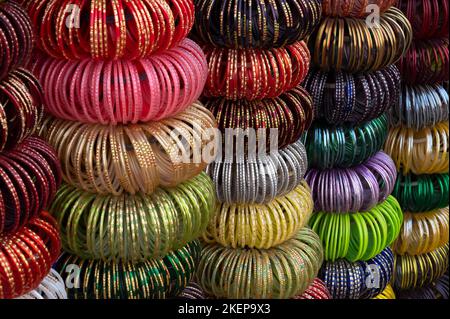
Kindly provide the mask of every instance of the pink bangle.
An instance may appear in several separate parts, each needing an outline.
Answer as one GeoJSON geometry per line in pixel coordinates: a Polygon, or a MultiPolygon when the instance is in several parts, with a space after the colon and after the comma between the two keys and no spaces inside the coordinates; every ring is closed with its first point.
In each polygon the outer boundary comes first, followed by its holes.
{"type": "Polygon", "coordinates": [[[206,59],[200,47],[190,39],[185,39],[178,46],[163,53],[154,55],[147,59],[129,61],[125,60],[97,61],[89,59],[78,61],[66,61],[40,56],[32,65],[33,72],[38,76],[44,88],[45,94],[45,103],[48,112],[61,119],[90,123],[111,124],[122,124],[155,121],[170,117],[184,110],[198,99],[202,92],[207,76],[208,71],[206,59]]]}

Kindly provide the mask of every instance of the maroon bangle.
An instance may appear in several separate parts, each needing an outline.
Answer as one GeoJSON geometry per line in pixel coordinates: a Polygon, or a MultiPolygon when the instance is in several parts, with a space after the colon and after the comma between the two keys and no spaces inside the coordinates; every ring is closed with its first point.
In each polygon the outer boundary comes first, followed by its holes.
{"type": "Polygon", "coordinates": [[[317,299],[332,299],[332,297],[325,284],[321,279],[317,278],[316,278],[312,284],[310,286],[302,295],[294,297],[293,299],[308,299],[312,300],[317,299]]]}

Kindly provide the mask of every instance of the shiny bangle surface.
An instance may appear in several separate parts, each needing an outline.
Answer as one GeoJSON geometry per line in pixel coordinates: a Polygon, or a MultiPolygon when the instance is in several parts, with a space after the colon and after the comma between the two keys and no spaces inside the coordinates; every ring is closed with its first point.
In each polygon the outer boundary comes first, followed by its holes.
{"type": "Polygon", "coordinates": [[[448,271],[444,275],[432,283],[420,288],[413,289],[399,290],[398,293],[398,299],[415,299],[413,300],[422,299],[428,299],[432,300],[439,299],[443,299],[447,300],[449,297],[449,276],[448,271]]]}
{"type": "Polygon", "coordinates": [[[374,299],[392,300],[396,299],[396,295],[391,285],[389,283],[384,290],[378,295],[373,298],[374,299]]]}
{"type": "Polygon", "coordinates": [[[40,300],[47,299],[55,300],[56,299],[67,299],[67,295],[65,285],[65,283],[60,275],[53,269],[51,269],[49,274],[44,278],[37,288],[15,299],[25,299],[29,300],[34,299],[40,300]]]}
{"type": "Polygon", "coordinates": [[[321,300],[332,299],[332,298],[324,282],[318,278],[316,278],[310,286],[302,295],[294,297],[293,299],[298,299],[317,300],[321,300]]]}
{"type": "Polygon", "coordinates": [[[191,282],[177,297],[177,299],[181,299],[200,300],[204,300],[209,298],[207,297],[200,285],[194,282],[191,282]]]}
{"type": "Polygon", "coordinates": [[[386,11],[395,4],[397,0],[322,0],[323,15],[328,16],[350,17],[361,18],[365,17],[371,13],[371,11],[367,9],[369,5],[376,5],[378,10],[382,13],[386,11]]]}

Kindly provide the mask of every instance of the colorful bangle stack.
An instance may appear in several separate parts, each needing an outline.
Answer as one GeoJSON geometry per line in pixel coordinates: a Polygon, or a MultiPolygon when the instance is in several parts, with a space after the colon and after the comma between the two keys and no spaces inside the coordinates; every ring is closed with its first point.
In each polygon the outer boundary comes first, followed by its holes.
{"type": "Polygon", "coordinates": [[[396,299],[396,296],[394,291],[391,285],[389,284],[388,284],[383,292],[382,292],[378,295],[373,298],[373,299],[377,299],[390,300],[396,299]]]}
{"type": "Polygon", "coordinates": [[[292,299],[300,299],[317,300],[321,300],[332,299],[332,298],[326,286],[323,282],[323,281],[318,278],[316,278],[311,285],[301,296],[297,296],[292,299]]]}
{"type": "Polygon", "coordinates": [[[430,284],[418,289],[409,289],[398,292],[399,299],[416,299],[414,300],[421,299],[449,299],[449,276],[447,270],[446,274],[439,278],[437,280],[430,284]]]}
{"type": "Polygon", "coordinates": [[[65,283],[60,275],[53,269],[51,269],[49,274],[42,281],[37,288],[30,292],[15,299],[66,299],[67,299],[67,294],[65,288],[65,283]]]}
{"type": "Polygon", "coordinates": [[[395,4],[397,0],[323,0],[322,3],[323,11],[324,15],[328,16],[349,17],[362,18],[368,15],[371,11],[368,10],[370,5],[376,5],[380,13],[382,13],[386,11],[395,4]]]}

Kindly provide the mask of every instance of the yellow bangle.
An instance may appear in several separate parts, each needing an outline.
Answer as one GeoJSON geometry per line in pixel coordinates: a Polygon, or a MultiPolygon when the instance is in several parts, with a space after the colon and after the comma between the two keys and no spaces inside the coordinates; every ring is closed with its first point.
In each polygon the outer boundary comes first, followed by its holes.
{"type": "Polygon", "coordinates": [[[388,284],[383,292],[378,295],[372,299],[387,299],[391,300],[396,299],[396,296],[394,291],[391,285],[389,284],[388,284]]]}

